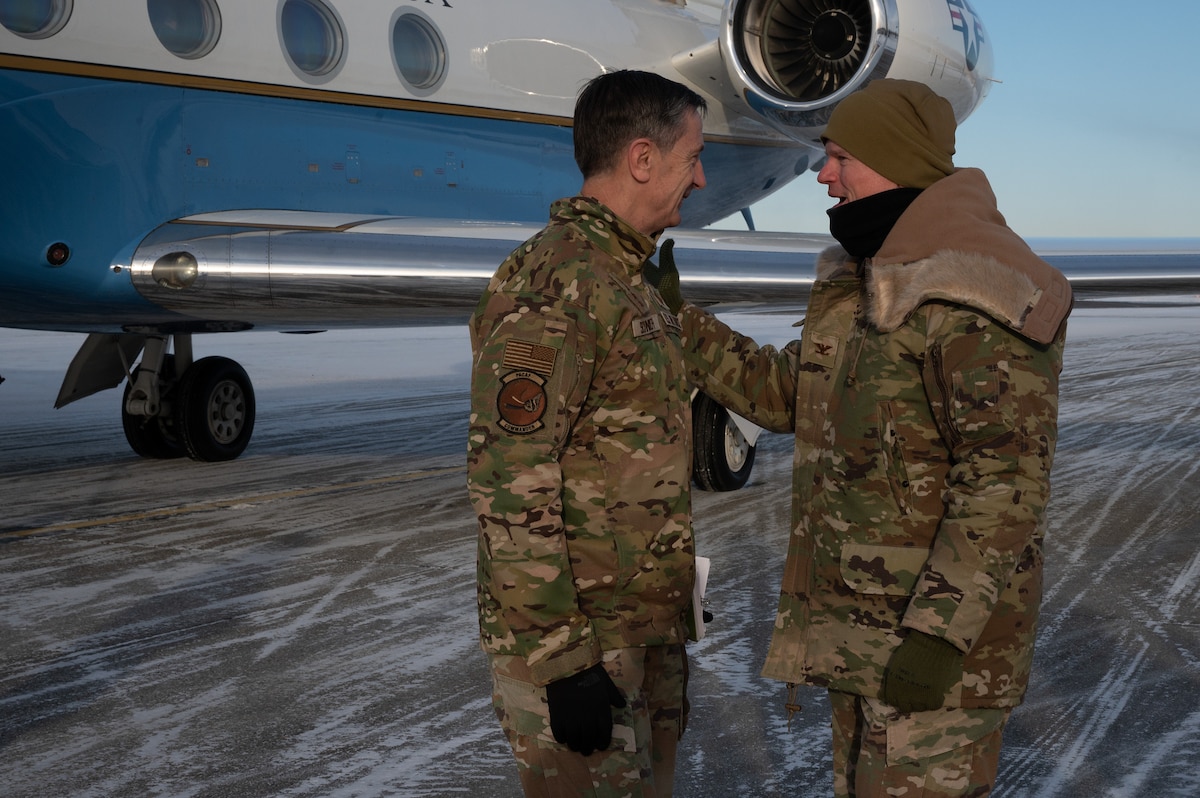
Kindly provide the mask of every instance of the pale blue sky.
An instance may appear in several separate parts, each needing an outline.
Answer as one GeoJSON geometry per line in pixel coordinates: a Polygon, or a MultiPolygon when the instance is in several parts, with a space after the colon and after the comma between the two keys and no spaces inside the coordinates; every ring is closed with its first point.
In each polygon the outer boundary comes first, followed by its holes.
{"type": "MultiPolygon", "coordinates": [[[[1112,2],[1048,2],[1044,0],[972,0],[993,44],[996,83],[978,109],[959,127],[955,165],[981,167],[987,174],[1010,226],[1023,236],[1104,236],[1123,237],[1200,236],[1200,58],[1196,51],[1200,28],[1200,1],[1176,0],[1140,4],[1112,2]]],[[[758,229],[827,233],[829,197],[809,172],[752,209],[758,229]]],[[[738,216],[719,226],[744,228],[738,216]]]]}

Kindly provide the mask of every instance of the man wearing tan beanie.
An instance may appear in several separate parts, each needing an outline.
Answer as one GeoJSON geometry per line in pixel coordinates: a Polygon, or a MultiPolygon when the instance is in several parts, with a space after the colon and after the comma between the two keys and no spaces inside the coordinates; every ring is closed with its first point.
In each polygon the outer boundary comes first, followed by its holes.
{"type": "Polygon", "coordinates": [[[681,298],[668,245],[653,279],[682,322],[685,356],[694,383],[722,405],[770,430],[795,434],[792,529],[779,606],[764,676],[827,688],[832,710],[834,795],[858,798],[910,796],[988,796],[994,786],[1004,725],[1027,688],[1041,593],[1044,523],[1057,430],[1058,381],[1071,294],[1067,281],[1008,228],[982,171],[953,167],[955,121],[950,104],[921,83],[880,79],[842,101],[823,134],[828,158],[817,179],[838,203],[829,210],[831,234],[841,243],[821,253],[801,338],[781,349],[757,344],[681,298]]]}

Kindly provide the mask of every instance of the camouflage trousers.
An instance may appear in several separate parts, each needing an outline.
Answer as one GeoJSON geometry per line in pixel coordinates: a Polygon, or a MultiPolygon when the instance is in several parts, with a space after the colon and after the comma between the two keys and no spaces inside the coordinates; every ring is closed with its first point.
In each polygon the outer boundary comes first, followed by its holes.
{"type": "Polygon", "coordinates": [[[982,709],[947,708],[926,712],[904,714],[876,699],[832,691],[828,694],[832,706],[834,798],[984,798],[990,795],[996,776],[1004,726],[1012,712],[1010,708],[982,709]]]}
{"type": "Polygon", "coordinates": [[[524,794],[529,798],[669,798],[673,787],[677,745],[686,724],[687,661],[683,644],[670,646],[619,649],[604,652],[603,665],[626,700],[626,708],[614,708],[613,742],[609,749],[584,756],[556,742],[551,732],[545,688],[533,685],[523,658],[508,656],[489,656],[493,677],[493,706],[514,753],[524,794]]]}

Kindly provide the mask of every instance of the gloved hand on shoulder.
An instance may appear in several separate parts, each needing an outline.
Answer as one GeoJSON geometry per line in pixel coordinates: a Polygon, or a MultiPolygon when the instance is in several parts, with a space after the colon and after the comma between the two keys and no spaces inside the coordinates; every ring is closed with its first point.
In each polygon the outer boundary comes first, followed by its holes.
{"type": "Polygon", "coordinates": [[[643,264],[642,273],[647,282],[657,289],[670,310],[674,313],[678,314],[684,303],[680,288],[680,279],[673,255],[674,239],[665,239],[659,247],[659,261],[657,265],[649,259],[643,264]]]}
{"type": "Polygon", "coordinates": [[[940,708],[944,705],[948,692],[961,678],[965,656],[952,644],[940,638],[919,631],[910,631],[893,654],[883,674],[882,693],[883,701],[905,713],[928,711],[940,708]]]}
{"type": "Polygon", "coordinates": [[[551,728],[554,738],[572,750],[586,756],[597,750],[605,750],[610,746],[613,726],[612,707],[623,708],[627,703],[601,664],[597,664],[580,673],[551,682],[546,686],[551,728]]]}

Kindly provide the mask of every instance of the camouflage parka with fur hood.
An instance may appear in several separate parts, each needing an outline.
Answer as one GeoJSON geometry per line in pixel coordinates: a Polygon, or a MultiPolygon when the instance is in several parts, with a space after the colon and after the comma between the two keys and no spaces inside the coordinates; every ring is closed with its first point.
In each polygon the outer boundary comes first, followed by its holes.
{"type": "Polygon", "coordinates": [[[770,430],[795,433],[792,528],[777,618],[763,675],[878,699],[883,671],[908,628],[944,638],[966,654],[963,679],[950,693],[946,705],[971,708],[1015,706],[1027,687],[1041,594],[1043,526],[1057,431],[1058,381],[1071,294],[1066,278],[1039,258],[1005,224],[983,172],[962,168],[924,190],[901,216],[875,257],[859,262],[837,246],[821,254],[801,338],[780,350],[741,337],[706,312],[687,305],[682,311],[685,350],[694,378],[712,398],[770,430]]]}
{"type": "Polygon", "coordinates": [[[685,374],[676,318],[640,272],[656,245],[595,200],[576,196],[553,204],[549,226],[514,251],[500,267],[481,299],[470,326],[474,360],[467,474],[469,493],[478,518],[478,608],[482,647],[490,654],[523,657],[532,680],[542,685],[600,663],[602,650],[683,643],[694,576],[694,550],[691,525],[691,389],[685,374]]]}

